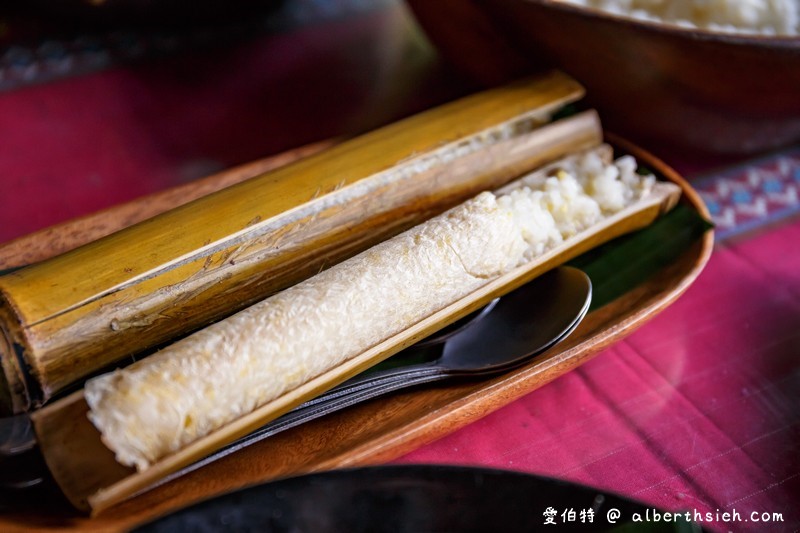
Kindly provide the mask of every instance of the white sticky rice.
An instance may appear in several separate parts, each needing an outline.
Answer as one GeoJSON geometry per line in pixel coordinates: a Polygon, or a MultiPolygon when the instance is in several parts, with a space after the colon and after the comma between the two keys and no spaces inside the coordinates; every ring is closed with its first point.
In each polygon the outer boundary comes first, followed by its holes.
{"type": "Polygon", "coordinates": [[[793,36],[800,35],[800,0],[562,0],[619,15],[691,28],[697,28],[722,32],[793,36]]]}

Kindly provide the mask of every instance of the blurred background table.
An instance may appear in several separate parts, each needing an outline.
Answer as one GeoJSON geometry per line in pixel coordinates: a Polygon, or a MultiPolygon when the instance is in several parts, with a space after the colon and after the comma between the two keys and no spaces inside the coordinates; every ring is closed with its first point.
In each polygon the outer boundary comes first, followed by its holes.
{"type": "MultiPolygon", "coordinates": [[[[154,24],[146,19],[110,29],[107,21],[66,25],[49,19],[35,23],[15,12],[0,16],[0,171],[3,187],[0,215],[0,242],[228,168],[315,141],[358,133],[478,89],[444,62],[421,32],[406,7],[396,0],[294,0],[229,19],[201,17],[190,24],[154,24]]],[[[705,197],[717,224],[718,246],[705,272],[683,298],[649,324],[573,372],[469,426],[397,460],[401,463],[420,462],[484,465],[536,473],[585,483],[670,509],[717,513],[735,509],[747,520],[751,513],[782,513],[782,522],[769,523],[769,531],[800,529],[800,341],[800,146],[748,160],[688,154],[663,145],[642,144],[689,177],[705,197]]],[[[704,522],[712,530],[766,530],[765,524],[704,522]]]]}

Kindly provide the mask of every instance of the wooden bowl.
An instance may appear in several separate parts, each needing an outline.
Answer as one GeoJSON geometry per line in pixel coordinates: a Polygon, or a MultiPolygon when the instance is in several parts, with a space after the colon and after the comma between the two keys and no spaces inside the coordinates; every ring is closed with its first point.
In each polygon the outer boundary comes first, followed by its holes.
{"type": "Polygon", "coordinates": [[[445,56],[459,69],[481,84],[493,84],[555,64],[587,87],[587,102],[600,111],[604,125],[639,141],[667,143],[704,152],[736,154],[752,153],[800,141],[800,37],[775,37],[749,36],[680,28],[651,22],[633,20],[553,0],[408,0],[420,23],[445,56]]]}

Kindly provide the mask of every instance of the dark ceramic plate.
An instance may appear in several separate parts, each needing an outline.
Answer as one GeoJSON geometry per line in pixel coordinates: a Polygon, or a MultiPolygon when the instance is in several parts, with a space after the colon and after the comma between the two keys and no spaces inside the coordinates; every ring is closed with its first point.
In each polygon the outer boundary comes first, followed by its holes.
{"type": "Polygon", "coordinates": [[[286,479],[252,487],[199,503],[140,527],[137,531],[147,532],[256,531],[291,532],[356,532],[499,531],[503,532],[549,530],[548,519],[556,525],[553,530],[590,531],[702,531],[697,526],[684,522],[632,522],[636,512],[644,520],[654,509],[606,492],[562,481],[509,471],[452,466],[410,465],[374,467],[332,471],[286,479]],[[616,517],[613,524],[608,517],[616,517]]]}

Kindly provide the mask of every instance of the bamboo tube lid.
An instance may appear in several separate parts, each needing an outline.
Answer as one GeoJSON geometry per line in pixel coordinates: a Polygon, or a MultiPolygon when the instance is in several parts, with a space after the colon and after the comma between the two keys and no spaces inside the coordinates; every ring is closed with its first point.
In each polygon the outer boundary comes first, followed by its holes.
{"type": "Polygon", "coordinates": [[[0,343],[3,377],[0,409],[16,412],[32,410],[85,377],[132,354],[141,353],[229,315],[448,208],[485,189],[497,187],[532,168],[598,143],[603,135],[596,114],[590,112],[549,123],[554,112],[584,95],[581,85],[556,71],[478,94],[420,114],[343,143],[331,149],[205,197],[57,257],[0,277],[0,327],[6,340],[0,343]]]}

